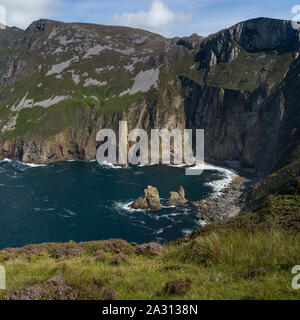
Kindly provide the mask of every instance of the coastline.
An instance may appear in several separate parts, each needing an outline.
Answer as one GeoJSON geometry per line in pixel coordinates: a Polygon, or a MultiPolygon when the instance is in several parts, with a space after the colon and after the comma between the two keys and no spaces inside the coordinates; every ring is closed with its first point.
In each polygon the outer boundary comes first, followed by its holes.
{"type": "MultiPolygon", "coordinates": [[[[198,208],[198,213],[196,217],[200,226],[204,226],[204,225],[219,221],[224,221],[239,215],[241,211],[239,204],[240,203],[239,198],[245,191],[248,184],[252,184],[252,180],[243,176],[235,170],[221,165],[206,163],[199,163],[192,167],[185,165],[181,165],[182,168],[186,167],[205,170],[211,170],[218,171],[225,175],[221,179],[205,183],[213,188],[213,192],[211,196],[204,200],[191,202],[191,204],[198,208]]],[[[27,166],[30,168],[47,166],[47,164],[41,164],[27,163],[16,160],[5,159],[0,162],[15,162],[22,165],[27,166]]],[[[101,167],[108,169],[125,169],[122,167],[104,163],[101,167]]],[[[126,211],[128,209],[130,202],[123,206],[126,211]]],[[[168,166],[177,168],[179,165],[165,164],[168,166]]],[[[68,160],[66,162],[74,162],[77,160],[68,160]]],[[[90,162],[94,162],[97,160],[89,161],[90,162]]]]}
{"type": "Polygon", "coordinates": [[[221,190],[216,197],[212,197],[205,200],[204,201],[194,202],[194,204],[198,209],[199,213],[197,216],[198,219],[204,221],[204,225],[213,223],[218,222],[226,221],[232,218],[236,217],[241,214],[241,210],[242,210],[240,206],[241,202],[240,198],[245,191],[254,183],[254,180],[250,179],[236,173],[232,181],[221,190]]]}

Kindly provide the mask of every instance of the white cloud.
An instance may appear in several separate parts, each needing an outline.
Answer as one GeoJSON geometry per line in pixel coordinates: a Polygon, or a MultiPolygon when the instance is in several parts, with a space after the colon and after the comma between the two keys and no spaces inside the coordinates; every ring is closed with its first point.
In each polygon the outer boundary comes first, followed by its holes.
{"type": "Polygon", "coordinates": [[[127,26],[145,29],[149,30],[163,34],[167,36],[171,34],[176,26],[181,23],[186,22],[191,20],[191,15],[181,12],[176,12],[171,10],[165,5],[163,1],[159,0],[154,0],[149,11],[141,11],[130,13],[116,14],[114,17],[114,23],[127,26]]]}
{"type": "Polygon", "coordinates": [[[16,26],[23,29],[28,27],[30,23],[41,18],[52,18],[55,14],[55,8],[62,2],[59,0],[1,0],[0,2],[2,6],[6,9],[6,25],[11,26],[16,26]]]}

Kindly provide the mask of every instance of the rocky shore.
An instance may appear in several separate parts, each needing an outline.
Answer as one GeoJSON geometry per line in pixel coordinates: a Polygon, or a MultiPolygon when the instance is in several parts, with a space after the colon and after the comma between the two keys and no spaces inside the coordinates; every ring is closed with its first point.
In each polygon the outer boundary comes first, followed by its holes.
{"type": "MultiPolygon", "coordinates": [[[[177,192],[173,191],[170,192],[170,198],[163,204],[166,206],[176,206],[187,205],[195,208],[196,219],[202,221],[206,224],[208,224],[220,221],[224,221],[242,214],[243,210],[242,201],[242,195],[255,183],[256,179],[239,175],[235,173],[232,177],[232,181],[227,186],[222,189],[216,197],[211,198],[201,201],[188,201],[185,197],[185,190],[181,185],[177,192]]],[[[158,190],[156,187],[148,186],[144,191],[144,195],[136,200],[131,204],[131,208],[136,209],[155,211],[159,211],[163,208],[158,190]]]]}
{"type": "Polygon", "coordinates": [[[240,198],[245,191],[254,183],[252,179],[237,175],[231,182],[227,187],[221,190],[221,194],[214,198],[211,198],[204,201],[194,202],[193,203],[198,209],[197,219],[203,220],[206,224],[215,222],[220,221],[224,221],[237,216],[242,213],[241,204],[241,200],[240,198]]]}

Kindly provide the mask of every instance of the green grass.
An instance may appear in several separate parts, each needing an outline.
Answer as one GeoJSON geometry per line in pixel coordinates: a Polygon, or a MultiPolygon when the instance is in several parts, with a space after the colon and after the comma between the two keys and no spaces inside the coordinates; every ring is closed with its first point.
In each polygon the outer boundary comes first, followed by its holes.
{"type": "Polygon", "coordinates": [[[184,238],[162,245],[160,254],[154,255],[139,252],[137,244],[116,239],[88,242],[78,244],[72,241],[68,243],[48,243],[28,246],[18,249],[7,249],[0,251],[0,264],[5,266],[7,274],[7,291],[0,291],[0,298],[11,297],[23,297],[42,290],[43,294],[39,299],[63,299],[60,293],[67,289],[67,297],[79,299],[107,299],[105,292],[110,289],[117,299],[251,299],[300,299],[300,290],[294,290],[291,285],[292,280],[295,275],[291,273],[293,266],[300,264],[300,199],[299,188],[289,185],[279,193],[268,196],[262,204],[254,211],[225,222],[213,223],[197,230],[184,238]],[[171,295],[164,290],[168,282],[191,281],[184,291],[171,295]],[[48,280],[58,276],[62,279],[63,284],[55,284],[48,280]]]}
{"type": "Polygon", "coordinates": [[[300,292],[292,289],[291,284],[292,277],[291,269],[295,264],[299,264],[300,254],[300,239],[299,234],[292,236],[280,232],[258,233],[253,234],[240,232],[232,233],[213,233],[197,239],[180,246],[167,245],[163,256],[154,258],[143,256],[139,256],[133,253],[129,257],[129,262],[120,266],[115,266],[110,263],[113,253],[109,257],[107,262],[99,262],[93,256],[85,252],[79,257],[68,259],[61,258],[57,259],[52,258],[47,254],[36,254],[32,257],[25,254],[10,258],[3,263],[7,271],[7,281],[8,289],[15,288],[23,288],[37,284],[58,274],[63,274],[65,281],[79,292],[80,299],[99,299],[104,288],[94,288],[92,282],[93,278],[103,279],[104,287],[111,287],[116,293],[118,299],[259,299],[300,299],[300,292]],[[168,297],[163,290],[166,282],[178,279],[186,279],[192,276],[192,287],[183,295],[168,297]],[[247,271],[264,267],[266,274],[251,278],[246,277],[247,271]]]}
{"type": "Polygon", "coordinates": [[[207,84],[210,86],[236,90],[244,90],[252,92],[262,83],[268,84],[274,90],[281,82],[284,78],[284,75],[288,72],[290,64],[293,62],[293,52],[281,54],[275,51],[271,52],[265,52],[251,53],[246,51],[240,46],[236,44],[240,51],[237,59],[230,63],[220,63],[214,67],[212,69],[208,75],[207,84]]]}
{"type": "Polygon", "coordinates": [[[25,138],[23,137],[32,138],[32,137],[39,138],[46,138],[56,134],[62,130],[67,128],[78,129],[87,125],[90,119],[89,118],[95,108],[96,111],[98,102],[92,98],[85,98],[83,99],[67,99],[59,103],[48,108],[40,107],[27,108],[20,111],[15,128],[14,130],[6,133],[2,137],[12,137],[25,138]]]}
{"type": "Polygon", "coordinates": [[[299,230],[285,230],[279,227],[268,230],[252,230],[228,228],[228,223],[221,223],[217,229],[212,224],[205,232],[195,233],[190,236],[172,243],[164,245],[163,255],[153,256],[137,254],[137,245],[128,243],[122,240],[110,240],[77,244],[73,242],[62,244],[55,243],[51,244],[31,245],[16,251],[5,250],[0,252],[0,263],[5,266],[7,273],[7,291],[1,292],[2,298],[8,293],[45,283],[49,279],[56,275],[62,275],[65,283],[77,294],[77,299],[101,299],[104,290],[110,287],[115,293],[117,299],[300,299],[300,291],[293,290],[291,283],[293,276],[291,270],[294,265],[300,264],[300,235],[299,230]],[[164,288],[168,281],[191,279],[193,283],[183,294],[169,295],[165,293],[164,288]],[[118,265],[113,264],[115,256],[120,252],[127,257],[127,261],[118,265]],[[69,255],[77,249],[77,254],[69,255]],[[102,252],[98,260],[98,251],[102,252]]]}
{"type": "Polygon", "coordinates": [[[130,107],[133,103],[144,98],[144,94],[142,92],[138,92],[138,93],[130,95],[128,94],[121,97],[116,97],[108,100],[104,102],[102,109],[102,112],[104,115],[110,113],[118,113],[123,111],[130,107]]]}

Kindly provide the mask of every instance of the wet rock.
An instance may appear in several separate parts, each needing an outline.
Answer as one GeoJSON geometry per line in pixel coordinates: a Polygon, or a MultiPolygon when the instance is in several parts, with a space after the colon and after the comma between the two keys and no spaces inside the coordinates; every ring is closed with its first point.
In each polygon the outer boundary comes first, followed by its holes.
{"type": "Polygon", "coordinates": [[[138,209],[147,210],[149,209],[149,205],[147,199],[145,197],[141,197],[139,198],[135,201],[134,202],[131,206],[133,209],[138,209]]]}
{"type": "Polygon", "coordinates": [[[201,220],[205,222],[206,224],[210,224],[214,222],[215,222],[215,221],[214,217],[212,217],[205,213],[199,213],[196,215],[196,219],[199,220],[201,220]]]}
{"type": "Polygon", "coordinates": [[[138,245],[137,252],[138,254],[149,255],[154,255],[158,256],[162,255],[163,250],[163,246],[158,243],[152,242],[148,243],[146,243],[139,246],[138,245]]]}
{"type": "Polygon", "coordinates": [[[157,188],[150,186],[148,186],[144,191],[144,196],[139,198],[130,205],[134,209],[150,210],[154,211],[158,211],[162,209],[160,198],[157,188]]]}
{"type": "Polygon", "coordinates": [[[185,191],[183,187],[181,185],[178,191],[179,192],[175,192],[171,191],[170,193],[170,197],[168,201],[166,203],[167,206],[182,205],[187,203],[188,201],[185,197],[185,191]]]}
{"type": "Polygon", "coordinates": [[[203,203],[205,202],[197,201],[199,202],[193,202],[193,203],[197,208],[199,212],[203,212],[207,213],[209,209],[208,208],[207,204],[203,203]]]}

